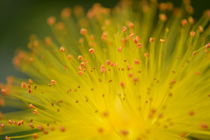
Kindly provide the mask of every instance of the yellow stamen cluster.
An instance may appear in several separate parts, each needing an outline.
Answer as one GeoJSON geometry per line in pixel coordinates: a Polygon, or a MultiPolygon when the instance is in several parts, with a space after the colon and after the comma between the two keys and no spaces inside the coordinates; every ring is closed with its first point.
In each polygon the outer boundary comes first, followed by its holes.
{"type": "Polygon", "coordinates": [[[0,85],[0,106],[8,106],[17,108],[12,112],[5,112],[0,114],[0,135],[5,140],[37,139],[42,140],[162,140],[189,140],[193,138],[210,138],[210,54],[210,45],[208,38],[210,34],[209,17],[209,10],[197,21],[191,17],[193,9],[188,0],[184,0],[183,9],[176,8],[170,3],[163,3],[159,4],[154,0],[131,1],[124,0],[114,9],[103,8],[100,4],[96,4],[86,14],[82,8],[78,6],[72,9],[66,7],[61,13],[61,20],[51,16],[46,20],[55,36],[42,39],[32,35],[28,47],[30,51],[19,51],[13,61],[17,68],[29,76],[30,80],[16,79],[9,78],[7,85],[0,85]]]}

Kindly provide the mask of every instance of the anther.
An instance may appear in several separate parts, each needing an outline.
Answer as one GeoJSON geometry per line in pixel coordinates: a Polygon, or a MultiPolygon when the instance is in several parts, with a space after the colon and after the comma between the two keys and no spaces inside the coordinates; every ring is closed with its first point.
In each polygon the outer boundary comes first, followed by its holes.
{"type": "Polygon", "coordinates": [[[6,125],[2,123],[1,125],[0,123],[0,128],[4,128],[5,126],[6,125]]]}
{"type": "Polygon", "coordinates": [[[120,86],[123,88],[125,88],[125,83],[124,82],[120,82],[120,86]]]}
{"type": "Polygon", "coordinates": [[[29,106],[29,108],[33,109],[37,108],[32,104],[27,105],[29,106]]]}
{"type": "Polygon", "coordinates": [[[192,36],[193,38],[196,34],[196,32],[192,31],[190,33],[191,38],[192,36]]]}
{"type": "Polygon", "coordinates": [[[172,80],[170,83],[170,85],[174,85],[176,82],[176,80],[172,80]]]}
{"type": "Polygon", "coordinates": [[[60,47],[59,51],[60,49],[60,52],[64,52],[65,50],[65,48],[64,47],[60,47]]]}
{"type": "Polygon", "coordinates": [[[163,43],[165,42],[165,39],[160,39],[160,42],[163,43]]]}
{"type": "Polygon", "coordinates": [[[36,127],[38,128],[37,129],[41,131],[45,130],[44,129],[44,127],[40,125],[36,127]]]}
{"type": "Polygon", "coordinates": [[[161,21],[166,21],[167,20],[167,16],[165,14],[161,14],[160,13],[159,18],[161,21]]]}
{"type": "Polygon", "coordinates": [[[144,57],[148,58],[149,57],[149,53],[144,53],[144,57]]]}
{"type": "Polygon", "coordinates": [[[71,14],[71,9],[70,8],[66,8],[62,10],[61,15],[62,18],[69,18],[71,14]]]}
{"type": "Polygon", "coordinates": [[[49,133],[46,129],[45,131],[44,129],[43,134],[47,135],[49,133]]]}
{"type": "Polygon", "coordinates": [[[199,26],[198,27],[199,32],[203,32],[204,30],[202,26],[201,25],[199,26]]]}
{"type": "Polygon", "coordinates": [[[195,114],[195,112],[194,111],[190,111],[188,114],[190,115],[188,116],[194,116],[195,114]]]}
{"type": "Polygon", "coordinates": [[[200,126],[202,129],[209,129],[209,126],[207,124],[203,123],[201,123],[200,126]]]}
{"type": "Polygon", "coordinates": [[[167,10],[167,4],[165,3],[160,3],[159,6],[160,10],[164,11],[167,10]]]}
{"type": "Polygon", "coordinates": [[[83,56],[79,55],[78,58],[78,60],[83,60],[84,59],[83,56]]]}
{"type": "Polygon", "coordinates": [[[33,81],[30,79],[28,79],[28,83],[31,84],[33,84],[33,81]]]}
{"type": "Polygon", "coordinates": [[[105,65],[101,65],[100,70],[101,72],[105,72],[106,70],[106,69],[105,65]]]}
{"type": "Polygon", "coordinates": [[[140,37],[138,36],[136,36],[133,41],[134,41],[135,44],[139,44],[138,43],[140,39],[140,37]]]}
{"type": "Polygon", "coordinates": [[[140,43],[138,43],[137,46],[137,48],[142,48],[142,44],[140,43]]]}
{"type": "Polygon", "coordinates": [[[181,22],[182,26],[184,26],[188,23],[186,19],[183,19],[181,22]]]}
{"type": "Polygon", "coordinates": [[[101,36],[102,41],[103,40],[106,40],[108,36],[108,33],[107,32],[103,32],[101,36]]]}
{"type": "Polygon", "coordinates": [[[206,49],[210,48],[210,43],[207,43],[205,46],[206,49]]]}
{"type": "Polygon", "coordinates": [[[116,50],[118,50],[118,52],[122,52],[122,47],[120,47],[116,50]]]}
{"type": "Polygon", "coordinates": [[[8,91],[6,88],[2,88],[1,91],[2,94],[5,95],[9,92],[8,91]]]}
{"type": "Polygon", "coordinates": [[[126,136],[130,133],[126,130],[121,130],[120,133],[124,136],[126,136]]]}
{"type": "Polygon", "coordinates": [[[83,28],[80,30],[80,34],[85,35],[86,35],[88,31],[86,30],[88,29],[83,28]]]}
{"type": "Polygon", "coordinates": [[[5,136],[5,140],[9,140],[11,139],[7,136],[5,136]]]}
{"type": "Polygon", "coordinates": [[[150,37],[149,40],[150,43],[155,41],[155,38],[154,37],[150,37]]]}
{"type": "Polygon", "coordinates": [[[90,48],[89,51],[90,54],[94,54],[95,50],[92,48],[90,48]]]}
{"type": "Polygon", "coordinates": [[[83,71],[79,71],[78,73],[79,75],[83,75],[85,73],[83,71]]]}
{"type": "Polygon", "coordinates": [[[103,112],[102,115],[104,117],[108,117],[109,115],[109,113],[107,112],[103,112]]]}
{"type": "Polygon", "coordinates": [[[34,109],[33,112],[33,114],[39,114],[39,111],[36,109],[34,109]]]}
{"type": "Polygon", "coordinates": [[[67,54],[67,59],[72,60],[73,56],[69,54],[68,56],[67,54]]]}
{"type": "Polygon", "coordinates": [[[134,33],[130,33],[129,36],[129,38],[133,38],[135,34],[134,33]]]}
{"type": "Polygon", "coordinates": [[[130,28],[134,28],[134,23],[130,22],[128,24],[129,29],[130,28]]]}
{"type": "Polygon", "coordinates": [[[104,129],[100,127],[100,129],[99,127],[97,131],[100,133],[103,133],[104,131],[104,129]]]}
{"type": "Polygon", "coordinates": [[[51,80],[49,85],[52,86],[57,84],[57,81],[53,80],[51,80]]]}
{"type": "Polygon", "coordinates": [[[136,64],[140,64],[140,60],[136,60],[138,59],[134,60],[135,65],[136,64]]]}
{"type": "Polygon", "coordinates": [[[66,130],[66,128],[65,127],[61,127],[60,130],[61,132],[65,132],[66,130]]]}
{"type": "Polygon", "coordinates": [[[194,23],[194,19],[191,17],[189,17],[188,20],[190,24],[193,24],[194,23]]]}
{"type": "Polygon", "coordinates": [[[19,126],[23,125],[24,124],[24,120],[20,120],[22,121],[18,121],[17,124],[19,126]]]}
{"type": "Polygon", "coordinates": [[[48,46],[52,44],[52,39],[50,37],[46,37],[44,40],[45,44],[48,46]]]}
{"type": "Polygon", "coordinates": [[[38,134],[34,133],[36,134],[34,134],[31,136],[35,139],[38,139],[39,135],[38,137],[38,134]]]}
{"type": "Polygon", "coordinates": [[[129,72],[128,77],[132,78],[130,77],[133,77],[133,75],[134,74],[130,73],[129,72]]]}
{"type": "Polygon", "coordinates": [[[52,16],[47,19],[47,23],[50,25],[54,25],[56,21],[55,17],[52,16]]]}
{"type": "Polygon", "coordinates": [[[122,28],[122,32],[126,32],[127,28],[128,27],[124,26],[122,28]]]}
{"type": "Polygon", "coordinates": [[[29,95],[30,94],[32,93],[32,89],[30,87],[28,90],[29,95]]]}

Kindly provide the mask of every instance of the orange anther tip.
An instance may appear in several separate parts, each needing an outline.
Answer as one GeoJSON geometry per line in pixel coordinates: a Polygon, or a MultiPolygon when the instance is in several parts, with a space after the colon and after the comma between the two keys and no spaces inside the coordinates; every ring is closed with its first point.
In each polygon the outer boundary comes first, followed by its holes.
{"type": "Polygon", "coordinates": [[[140,64],[140,60],[134,60],[135,65],[136,64],[140,64]]]}
{"type": "Polygon", "coordinates": [[[133,75],[134,74],[130,73],[129,72],[128,77],[132,78],[130,77],[133,77],[133,75]]]}
{"type": "Polygon", "coordinates": [[[67,54],[67,57],[70,61],[73,57],[73,56],[69,54],[68,56],[67,54]]]}
{"type": "Polygon", "coordinates": [[[0,124],[0,128],[4,128],[5,126],[5,124],[0,124]]]}
{"type": "Polygon", "coordinates": [[[130,133],[126,130],[121,130],[120,133],[124,136],[126,136],[130,133]]]}
{"type": "Polygon", "coordinates": [[[194,111],[190,111],[188,114],[190,115],[188,116],[194,116],[195,114],[195,112],[194,111]]]}
{"type": "Polygon", "coordinates": [[[182,25],[184,26],[188,23],[186,19],[183,19],[181,22],[182,25]]]}
{"type": "Polygon", "coordinates": [[[191,17],[189,17],[188,20],[190,24],[193,24],[194,23],[194,19],[191,17]]]}
{"type": "Polygon", "coordinates": [[[89,51],[90,54],[94,54],[95,50],[92,48],[90,48],[89,51]]]}
{"type": "Polygon", "coordinates": [[[160,42],[163,43],[165,42],[165,39],[160,39],[160,42]]]}
{"type": "Polygon", "coordinates": [[[57,82],[58,81],[52,80],[50,81],[50,85],[55,85],[57,82]]]}
{"type": "Polygon", "coordinates": [[[103,65],[101,65],[100,70],[101,72],[105,72],[106,71],[106,67],[103,65]]]}
{"type": "Polygon", "coordinates": [[[122,28],[122,32],[126,32],[127,28],[128,27],[124,26],[122,28]]]}
{"type": "Polygon", "coordinates": [[[30,89],[32,88],[28,89],[28,93],[32,94],[30,93],[32,93],[32,89],[30,89]]]}
{"type": "Polygon", "coordinates": [[[159,18],[161,21],[166,21],[167,20],[167,16],[165,14],[161,14],[160,13],[159,18]]]}
{"type": "Polygon", "coordinates": [[[144,53],[144,57],[149,57],[149,53],[144,53]]]}
{"type": "Polygon", "coordinates": [[[66,131],[65,127],[61,127],[60,130],[61,132],[65,132],[66,131]]]}
{"type": "Polygon", "coordinates": [[[29,108],[33,109],[36,108],[33,104],[29,104],[29,108]]]}
{"type": "Polygon", "coordinates": [[[79,55],[78,58],[78,60],[83,60],[83,56],[79,55]]]}
{"type": "Polygon", "coordinates": [[[28,79],[28,83],[31,84],[33,84],[33,81],[30,79],[28,79]]]}
{"type": "Polygon", "coordinates": [[[134,23],[130,22],[129,21],[128,26],[129,28],[133,28],[134,27],[134,23]]]}
{"type": "Polygon", "coordinates": [[[119,51],[117,52],[122,52],[122,47],[121,47],[117,49],[119,51]]]}
{"type": "Polygon", "coordinates": [[[154,42],[155,40],[155,38],[154,37],[150,37],[149,40],[149,42],[154,42]]]}
{"type": "Polygon", "coordinates": [[[61,13],[61,17],[64,18],[69,18],[71,14],[71,9],[69,8],[64,8],[61,13]]]}
{"type": "Polygon", "coordinates": [[[2,87],[1,92],[3,95],[7,94],[7,89],[3,88],[2,87]]]}
{"type": "Polygon", "coordinates": [[[200,25],[198,28],[199,32],[203,32],[203,30],[204,30],[202,26],[200,25]]]}
{"type": "Polygon", "coordinates": [[[80,34],[85,35],[86,35],[88,31],[86,30],[88,29],[83,28],[80,30],[80,34]]]}
{"type": "Polygon", "coordinates": [[[78,73],[79,75],[83,75],[85,73],[83,71],[79,71],[78,73]]]}
{"type": "Polygon", "coordinates": [[[209,9],[205,11],[205,13],[210,19],[210,9],[209,9]]]}
{"type": "Polygon", "coordinates": [[[191,38],[192,36],[193,38],[196,34],[196,32],[192,31],[190,33],[191,38]]]}
{"type": "Polygon", "coordinates": [[[50,25],[54,25],[56,21],[56,18],[52,16],[47,19],[47,23],[50,25]]]}
{"type": "Polygon", "coordinates": [[[132,38],[135,34],[134,33],[130,33],[129,36],[129,38],[132,38]]]}
{"type": "Polygon", "coordinates": [[[203,123],[199,125],[201,126],[200,127],[203,129],[208,129],[209,128],[208,124],[203,123]]]}
{"type": "Polygon", "coordinates": [[[101,133],[105,132],[104,131],[104,129],[102,128],[98,128],[98,132],[101,133]]]}
{"type": "Polygon", "coordinates": [[[9,140],[11,139],[7,136],[5,136],[5,140],[9,140]]]}
{"type": "Polygon", "coordinates": [[[33,112],[33,114],[39,114],[39,111],[36,109],[34,109],[33,112]]]}
{"type": "Polygon", "coordinates": [[[137,46],[137,48],[142,48],[142,44],[140,43],[138,43],[137,46]]]}
{"type": "Polygon", "coordinates": [[[120,85],[123,89],[125,87],[125,83],[124,82],[120,82],[120,85]]]}
{"type": "Polygon", "coordinates": [[[60,47],[59,51],[60,49],[60,52],[64,52],[65,50],[65,48],[64,47],[60,47]]]}
{"type": "Polygon", "coordinates": [[[39,137],[38,134],[34,134],[31,136],[35,139],[37,139],[39,137]]]}
{"type": "Polygon", "coordinates": [[[206,49],[210,48],[210,43],[207,43],[205,46],[206,49]]]}
{"type": "Polygon", "coordinates": [[[51,45],[52,43],[52,39],[50,37],[46,37],[44,40],[45,44],[47,45],[51,45]]]}
{"type": "Polygon", "coordinates": [[[140,38],[139,36],[136,36],[133,41],[134,41],[135,45],[136,44],[139,42],[140,38]]]}
{"type": "Polygon", "coordinates": [[[109,112],[103,112],[102,115],[104,117],[108,117],[109,116],[109,112]]]}

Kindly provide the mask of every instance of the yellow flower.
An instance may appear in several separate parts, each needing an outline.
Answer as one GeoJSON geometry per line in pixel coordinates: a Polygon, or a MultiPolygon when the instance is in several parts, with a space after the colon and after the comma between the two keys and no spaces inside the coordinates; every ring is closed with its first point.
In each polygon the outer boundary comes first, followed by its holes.
{"type": "Polygon", "coordinates": [[[0,115],[0,131],[5,140],[10,140],[34,139],[45,140],[157,140],[188,140],[194,137],[210,139],[210,61],[208,37],[210,35],[209,20],[210,11],[206,12],[197,22],[191,16],[193,9],[189,2],[185,0],[182,9],[176,8],[170,3],[164,3],[158,4],[155,0],[149,1],[127,1],[123,0],[115,9],[108,9],[96,4],[86,14],[81,7],[67,8],[62,11],[60,19],[49,17],[47,21],[55,36],[42,39],[32,36],[28,45],[29,51],[20,51],[13,60],[17,68],[29,76],[29,80],[18,79],[8,80],[8,84],[0,86],[1,92],[7,100],[0,99],[0,105],[15,107],[19,109],[12,112],[5,113],[0,115]]]}

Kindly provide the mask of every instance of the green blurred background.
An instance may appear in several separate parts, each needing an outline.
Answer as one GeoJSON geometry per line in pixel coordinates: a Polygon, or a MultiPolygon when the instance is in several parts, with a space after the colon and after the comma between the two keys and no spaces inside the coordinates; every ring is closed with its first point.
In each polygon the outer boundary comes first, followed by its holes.
{"type": "MultiPolygon", "coordinates": [[[[67,7],[72,7],[76,5],[83,5],[86,9],[90,8],[92,4],[96,3],[100,3],[106,7],[113,7],[120,1],[116,0],[0,0],[0,82],[4,82],[6,77],[7,76],[12,75],[17,76],[21,76],[21,73],[14,68],[12,63],[12,59],[17,49],[26,47],[29,35],[32,34],[36,34],[40,36],[46,36],[50,34],[50,30],[46,23],[46,18],[52,15],[58,16],[62,8],[67,7]]],[[[194,13],[195,18],[200,17],[203,11],[210,8],[210,0],[192,0],[192,4],[195,9],[195,15],[194,13]]],[[[181,0],[167,0],[171,1],[177,5],[181,5],[181,0]]],[[[158,0],[161,1],[167,1],[165,0],[158,0]]]]}

